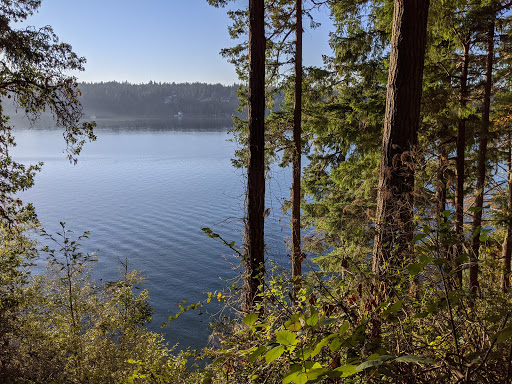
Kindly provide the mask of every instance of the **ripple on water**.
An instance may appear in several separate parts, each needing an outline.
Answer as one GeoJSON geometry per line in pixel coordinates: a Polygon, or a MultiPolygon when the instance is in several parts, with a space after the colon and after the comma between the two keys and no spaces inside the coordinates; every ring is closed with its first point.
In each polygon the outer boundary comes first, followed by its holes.
{"type": "MultiPolygon", "coordinates": [[[[144,287],[150,290],[150,301],[156,312],[150,329],[161,332],[160,325],[172,314],[178,311],[177,303],[184,299],[189,303],[204,299],[203,292],[223,289],[226,279],[236,278],[238,274],[222,256],[237,264],[239,260],[232,257],[232,252],[217,239],[210,239],[200,229],[207,226],[228,240],[241,244],[241,235],[243,210],[244,182],[239,171],[232,169],[230,160],[234,151],[234,144],[225,141],[228,137],[224,132],[132,132],[114,133],[107,131],[98,131],[98,141],[85,146],[77,166],[72,167],[61,153],[64,145],[59,131],[16,131],[18,145],[14,153],[14,158],[27,164],[45,160],[44,171],[37,175],[35,187],[21,195],[24,199],[35,204],[39,218],[49,233],[59,230],[59,221],[67,221],[67,228],[78,234],[86,230],[91,232],[90,240],[83,244],[88,252],[99,248],[98,261],[94,274],[96,279],[111,280],[118,277],[119,260],[128,259],[130,267],[144,272],[148,279],[144,287]]],[[[207,317],[196,311],[184,315],[163,331],[171,344],[179,342],[182,347],[198,348],[205,345],[209,334],[207,317]]],[[[269,187],[271,197],[267,202],[274,212],[266,223],[268,230],[273,232],[269,237],[268,248],[286,263],[286,251],[281,240],[288,229],[279,223],[279,200],[289,195],[288,188],[289,172],[282,177],[276,177],[269,187]]],[[[212,306],[209,311],[215,311],[218,307],[212,306]]]]}

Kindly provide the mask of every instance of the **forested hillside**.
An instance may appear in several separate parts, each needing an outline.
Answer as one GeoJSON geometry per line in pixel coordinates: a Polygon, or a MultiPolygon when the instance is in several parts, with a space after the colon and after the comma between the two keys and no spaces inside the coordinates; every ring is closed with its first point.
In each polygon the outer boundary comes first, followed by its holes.
{"type": "Polygon", "coordinates": [[[173,117],[180,112],[185,116],[220,117],[232,117],[238,105],[237,89],[239,85],[224,86],[220,84],[186,83],[162,83],[150,82],[146,84],[136,84],[113,82],[103,83],[79,83],[78,86],[82,93],[79,99],[83,106],[86,113],[97,117],[134,116],[138,117],[147,116],[173,117]]]}
{"type": "MultiPolygon", "coordinates": [[[[115,127],[119,128],[152,127],[156,129],[175,128],[195,128],[202,129],[226,128],[232,124],[232,117],[236,112],[239,104],[239,100],[237,95],[238,85],[225,86],[220,84],[188,83],[160,83],[150,82],[146,84],[133,84],[126,82],[102,82],[98,83],[77,83],[78,92],[77,99],[83,107],[84,119],[90,121],[95,120],[99,127],[115,127]]],[[[3,105],[5,113],[11,117],[12,124],[16,127],[25,127],[31,125],[26,118],[26,109],[12,101],[17,99],[14,93],[11,98],[5,97],[3,105]]],[[[56,124],[52,117],[50,109],[39,110],[37,114],[38,118],[32,125],[41,128],[54,128],[56,124]]]]}
{"type": "MultiPolygon", "coordinates": [[[[233,164],[248,171],[244,237],[203,228],[206,234],[240,259],[240,279],[222,292],[206,293],[204,302],[184,305],[168,321],[216,300],[225,303],[228,315],[212,326],[214,345],[197,354],[175,354],[144,327],[151,315],[146,292],[134,290],[141,278],[126,270],[118,282],[95,286],[87,273],[91,257],[80,252],[80,240],[72,241],[68,232],[45,236],[56,243],[56,250],[47,249],[51,262],[47,273],[34,279],[26,271],[27,264],[38,251],[25,230],[38,225],[31,206],[16,199],[16,193],[30,187],[40,166],[27,167],[13,161],[8,152],[15,141],[5,117],[1,121],[2,135],[0,293],[0,379],[6,382],[251,383],[512,383],[512,302],[511,295],[512,223],[512,14],[509,0],[334,0],[330,1],[284,0],[249,0],[249,6],[228,12],[234,23],[227,29],[237,45],[221,52],[236,67],[242,86],[238,91],[242,113],[234,118],[234,135],[239,146],[233,164]],[[291,166],[294,180],[290,200],[282,207],[293,211],[290,222],[294,236],[289,246],[293,270],[278,273],[265,246],[265,219],[273,207],[265,206],[266,183],[276,165],[291,166]],[[315,28],[314,9],[327,6],[334,24],[329,41],[332,51],[322,68],[303,67],[301,36],[307,27],[315,28]],[[185,360],[206,359],[201,368],[188,368],[185,360]]],[[[18,1],[19,8],[4,1],[1,47],[7,61],[2,63],[2,91],[34,116],[48,107],[65,130],[70,160],[75,160],[85,139],[93,139],[92,124],[76,125],[84,110],[98,116],[112,109],[117,114],[172,115],[177,114],[222,115],[234,110],[236,86],[193,84],[78,84],[58,70],[80,68],[82,63],[66,46],[54,45],[51,34],[35,35],[14,29],[9,22],[27,17],[38,8],[32,1],[18,1]]],[[[207,0],[212,6],[223,7],[229,0],[207,0]]]]}

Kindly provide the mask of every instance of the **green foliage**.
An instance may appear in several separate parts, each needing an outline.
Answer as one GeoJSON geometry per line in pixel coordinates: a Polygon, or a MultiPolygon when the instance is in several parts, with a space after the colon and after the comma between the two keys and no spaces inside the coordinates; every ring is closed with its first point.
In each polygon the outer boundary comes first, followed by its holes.
{"type": "Polygon", "coordinates": [[[62,231],[55,236],[45,235],[60,248],[54,251],[47,246],[45,250],[49,255],[47,271],[34,277],[24,285],[25,300],[16,306],[15,324],[1,333],[5,347],[2,352],[2,364],[0,368],[0,378],[2,382],[95,383],[163,383],[175,378],[179,382],[187,382],[189,372],[186,365],[187,354],[174,355],[165,345],[162,336],[148,331],[144,326],[150,321],[153,311],[148,302],[148,291],[138,289],[144,279],[138,272],[128,270],[127,263],[123,265],[121,280],[99,285],[90,277],[92,257],[80,251],[80,243],[87,238],[87,233],[74,239],[62,223],[62,231]]]}
{"type": "Polygon", "coordinates": [[[289,303],[288,294],[293,288],[292,282],[276,277],[268,282],[269,286],[256,313],[247,314],[240,322],[231,325],[231,331],[222,336],[220,349],[207,350],[207,356],[215,359],[207,369],[212,383],[229,383],[235,381],[242,383],[274,382],[279,383],[386,382],[409,383],[456,382],[461,377],[472,377],[477,383],[489,380],[505,381],[511,340],[510,296],[500,293],[495,280],[499,278],[490,264],[482,273],[489,277],[481,286],[482,296],[474,304],[465,288],[449,289],[455,273],[448,268],[448,260],[439,257],[435,230],[424,227],[423,236],[416,237],[420,243],[417,266],[402,274],[386,276],[391,284],[387,293],[380,293],[374,276],[351,265],[346,266],[348,272],[342,280],[338,274],[323,274],[313,272],[306,276],[296,304],[289,303]],[[375,336],[378,323],[379,335],[375,336]]]}
{"type": "MultiPolygon", "coordinates": [[[[144,329],[152,314],[146,289],[135,293],[143,278],[125,266],[121,280],[98,286],[89,276],[92,255],[83,254],[79,248],[87,233],[73,241],[65,226],[57,237],[45,235],[58,246],[56,250],[46,249],[50,256],[47,272],[30,280],[25,270],[35,252],[24,231],[35,219],[33,207],[23,205],[15,194],[31,187],[41,164],[27,167],[12,160],[8,151],[15,143],[6,117],[1,118],[0,142],[2,183],[0,205],[0,292],[1,296],[0,317],[0,379],[4,382],[156,383],[177,382],[230,383],[415,383],[510,382],[512,331],[509,294],[498,289],[501,275],[510,278],[500,259],[503,230],[510,226],[510,207],[497,174],[487,177],[489,198],[484,207],[466,207],[466,220],[475,213],[486,212],[486,223],[459,236],[454,232],[453,201],[455,189],[455,140],[459,122],[466,122],[467,135],[464,191],[470,202],[475,186],[475,138],[480,137],[486,27],[490,16],[498,8],[495,23],[501,35],[496,44],[493,123],[489,137],[489,164],[498,169],[506,154],[500,147],[510,136],[510,51],[508,3],[493,1],[454,1],[432,2],[423,88],[421,133],[413,155],[415,168],[414,223],[416,230],[408,257],[400,257],[381,277],[372,274],[371,257],[381,136],[386,98],[389,47],[393,2],[386,0],[329,2],[335,28],[330,41],[334,53],[324,69],[306,68],[304,77],[303,142],[309,161],[304,173],[303,217],[315,234],[306,238],[308,250],[315,253],[318,266],[303,278],[300,290],[285,276],[270,277],[253,312],[221,322],[214,332],[220,347],[205,349],[206,367],[190,374],[187,367],[188,352],[176,355],[164,345],[161,337],[144,329]],[[471,295],[466,287],[468,260],[476,260],[479,265],[479,295],[471,295]],[[460,93],[462,46],[470,46],[468,92],[460,93]],[[475,237],[484,243],[478,256],[466,245],[475,237]],[[464,253],[453,255],[460,244],[464,253]]],[[[0,92],[35,119],[48,107],[65,130],[70,159],[75,159],[85,139],[93,137],[90,124],[77,125],[81,114],[76,81],[64,75],[67,69],[82,69],[85,60],[76,56],[68,45],[59,43],[51,28],[14,30],[11,22],[25,19],[38,9],[39,0],[4,3],[0,8],[0,48],[3,54],[0,92]]],[[[288,73],[293,56],[293,1],[266,1],[267,43],[267,165],[276,162],[285,167],[292,157],[290,131],[293,106],[292,77],[288,73]]],[[[245,43],[221,52],[235,65],[242,83],[247,79],[247,48],[245,43]]],[[[242,9],[228,12],[233,21],[228,33],[235,39],[246,37],[248,12],[242,9]]],[[[235,116],[236,139],[241,145],[233,164],[245,166],[246,123],[235,116]]],[[[136,94],[157,99],[173,87],[154,83],[136,88],[136,94]]],[[[95,88],[106,95],[109,89],[119,99],[131,85],[112,83],[95,88]]],[[[236,246],[208,228],[202,228],[209,237],[218,239],[244,259],[236,246]]],[[[204,304],[183,302],[169,321],[204,304]]],[[[239,87],[240,113],[244,110],[248,89],[239,87]]],[[[208,105],[216,93],[198,86],[208,105]]],[[[209,293],[206,301],[225,301],[223,293],[209,293]]],[[[224,6],[229,1],[209,0],[211,5],[224,6]]]]}

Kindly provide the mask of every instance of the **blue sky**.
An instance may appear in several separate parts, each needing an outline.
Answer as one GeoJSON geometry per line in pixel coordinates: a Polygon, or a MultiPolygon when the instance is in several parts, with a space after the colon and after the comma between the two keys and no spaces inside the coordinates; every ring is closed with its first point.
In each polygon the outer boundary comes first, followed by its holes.
{"type": "MultiPolygon", "coordinates": [[[[227,28],[229,21],[225,9],[219,9],[209,6],[205,0],[43,0],[39,12],[27,21],[28,25],[40,26],[51,25],[61,40],[72,45],[76,53],[87,58],[86,71],[74,74],[82,81],[127,81],[137,83],[152,81],[171,82],[201,82],[231,84],[237,81],[234,67],[219,55],[220,49],[234,45],[228,35],[227,28]]],[[[315,30],[307,29],[304,35],[304,65],[322,65],[321,54],[329,54],[328,35],[331,26],[326,9],[316,15],[323,26],[315,30]]],[[[247,5],[248,0],[236,0],[233,6],[242,7],[247,5]]],[[[305,19],[305,28],[310,24],[305,19]]]]}

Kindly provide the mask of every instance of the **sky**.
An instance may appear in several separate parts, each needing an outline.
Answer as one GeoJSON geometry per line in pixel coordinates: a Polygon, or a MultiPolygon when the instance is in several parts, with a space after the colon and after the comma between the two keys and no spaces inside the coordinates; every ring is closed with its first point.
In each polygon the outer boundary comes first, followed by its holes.
{"type": "MultiPolygon", "coordinates": [[[[61,40],[72,45],[74,52],[87,58],[86,71],[73,73],[80,81],[92,82],[107,81],[128,81],[134,83],[145,83],[151,80],[158,82],[198,82],[232,84],[238,81],[233,65],[220,56],[220,49],[235,45],[228,35],[227,28],[230,22],[225,9],[212,7],[204,0],[43,0],[38,13],[28,19],[25,24],[38,27],[51,25],[61,40]]],[[[308,20],[304,20],[304,65],[322,65],[322,54],[329,54],[328,33],[332,27],[328,15],[328,9],[315,13],[315,18],[322,24],[320,28],[311,31],[308,20]]],[[[231,7],[247,7],[248,0],[236,0],[231,7]]]]}

